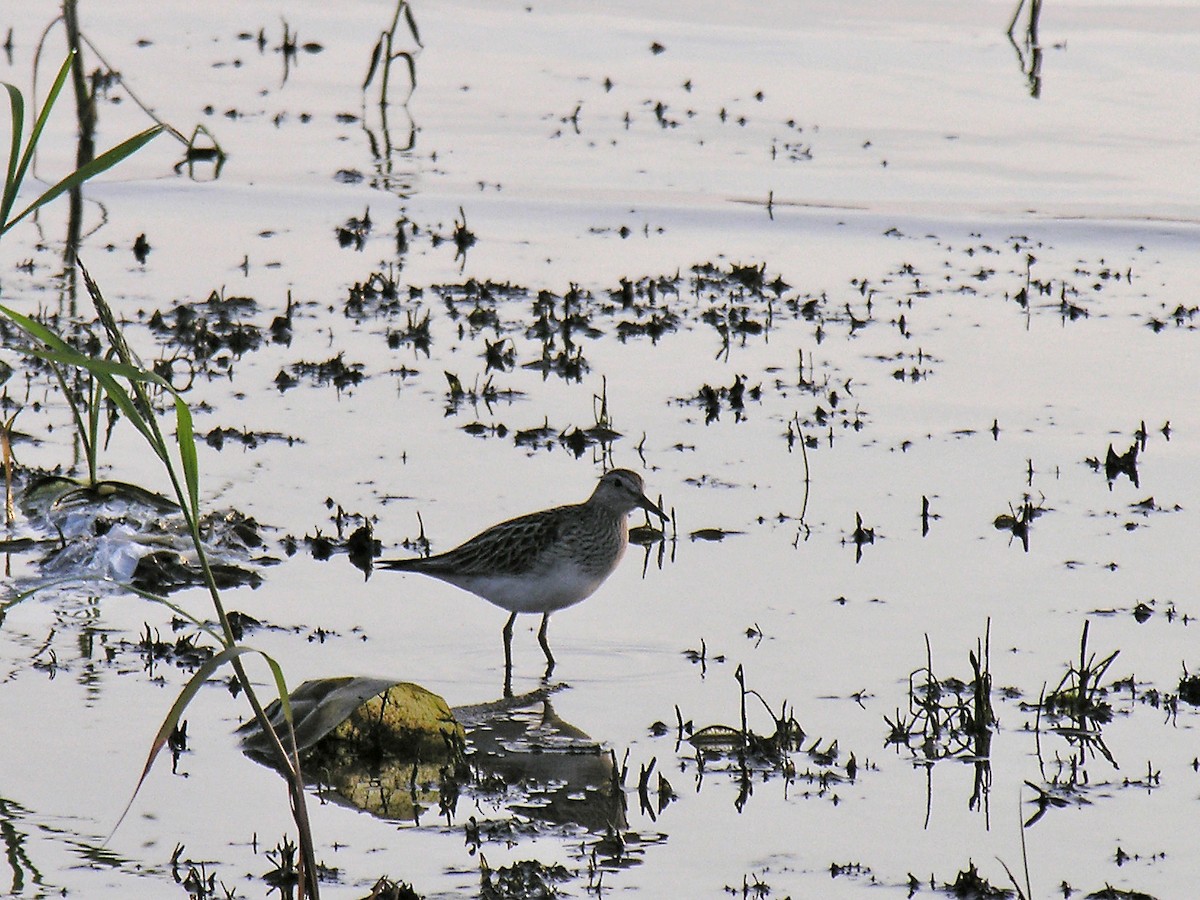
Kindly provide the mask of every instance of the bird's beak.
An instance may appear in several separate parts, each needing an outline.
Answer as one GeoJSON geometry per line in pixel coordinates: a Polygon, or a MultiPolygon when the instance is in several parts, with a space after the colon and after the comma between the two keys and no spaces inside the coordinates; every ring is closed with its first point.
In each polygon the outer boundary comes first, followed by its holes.
{"type": "Polygon", "coordinates": [[[671,520],[669,518],[662,509],[643,494],[640,496],[638,505],[642,508],[657,515],[662,521],[667,522],[671,520]]]}

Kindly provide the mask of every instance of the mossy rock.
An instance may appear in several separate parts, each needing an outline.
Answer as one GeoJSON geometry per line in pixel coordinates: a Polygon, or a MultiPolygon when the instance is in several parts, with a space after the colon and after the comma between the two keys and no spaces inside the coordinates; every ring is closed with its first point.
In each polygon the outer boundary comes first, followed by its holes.
{"type": "MultiPolygon", "coordinates": [[[[305,755],[398,759],[412,761],[450,760],[461,752],[466,735],[443,698],[416,684],[379,679],[347,676],[306,682],[289,696],[297,746],[305,755]]],[[[268,755],[271,744],[256,722],[252,721],[239,728],[246,750],[259,755],[268,755]]],[[[275,700],[266,711],[277,733],[286,736],[286,726],[279,702],[275,700]]]]}
{"type": "MultiPolygon", "coordinates": [[[[416,684],[361,677],[343,677],[307,681],[290,695],[295,736],[306,781],[333,791],[347,804],[382,818],[417,821],[425,808],[439,804],[441,781],[455,777],[464,767],[465,733],[443,698],[416,684]]],[[[271,766],[276,764],[269,739],[252,719],[239,729],[245,750],[271,766]]],[[[281,705],[276,700],[266,710],[274,729],[290,744],[281,705]]]]}
{"type": "Polygon", "coordinates": [[[328,733],[316,747],[316,753],[336,742],[340,754],[351,752],[359,756],[414,762],[455,761],[465,743],[465,733],[443,698],[416,684],[401,682],[391,686],[354,707],[350,714],[328,733]]]}

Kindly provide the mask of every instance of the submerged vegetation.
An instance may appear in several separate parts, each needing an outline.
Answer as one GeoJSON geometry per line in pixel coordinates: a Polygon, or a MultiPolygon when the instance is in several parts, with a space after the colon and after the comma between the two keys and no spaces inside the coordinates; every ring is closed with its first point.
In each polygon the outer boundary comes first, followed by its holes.
{"type": "MultiPolygon", "coordinates": [[[[390,776],[368,757],[353,783],[333,775],[331,757],[306,759],[303,775],[292,754],[285,768],[293,796],[331,789],[381,817],[462,829],[480,860],[480,896],[551,896],[563,882],[584,881],[590,891],[622,871],[635,847],[639,858],[665,837],[630,824],[628,802],[650,823],[670,822],[684,782],[699,793],[727,783],[736,811],[750,815],[756,790],[778,783],[784,796],[846,802],[848,789],[877,791],[879,763],[864,746],[847,747],[839,736],[806,736],[795,702],[771,702],[748,682],[740,660],[734,673],[739,699],[734,724],[695,725],[711,716],[675,708],[676,724],[652,726],[654,736],[675,735],[674,752],[636,761],[636,780],[624,760],[557,721],[547,692],[516,699],[522,702],[467,712],[466,754],[456,760],[404,763],[390,776]],[[592,836],[575,868],[527,859],[493,868],[486,861],[487,848],[555,834],[564,840],[580,825],[592,836]],[[528,767],[564,735],[568,735],[570,768],[533,778],[528,767]],[[512,726],[530,729],[529,709],[536,709],[537,727],[517,739],[512,726]],[[499,815],[479,817],[479,803],[494,805],[499,815]],[[766,714],[767,728],[752,727],[755,711],[766,714]],[[508,735],[490,751],[492,730],[508,735]],[[464,813],[465,797],[477,811],[464,813]]],[[[11,310],[6,314],[42,346],[28,349],[29,365],[77,366],[87,380],[74,418],[95,448],[101,431],[131,424],[166,467],[176,498],[93,476],[91,486],[55,488],[48,511],[120,496],[128,515],[140,503],[165,522],[180,516],[192,541],[191,562],[174,552],[146,554],[123,582],[149,596],[190,584],[207,584],[217,605],[216,631],[163,598],[155,598],[196,629],[170,638],[148,624],[134,645],[151,673],[163,661],[194,673],[163,725],[154,747],[186,751],[183,714],[188,697],[224,663],[235,664],[240,691],[251,687],[237,670],[245,630],[262,624],[225,611],[217,588],[263,582],[248,553],[269,548],[269,530],[238,514],[204,515],[194,446],[201,441],[218,450],[232,439],[251,450],[272,439],[294,447],[305,438],[220,427],[196,434],[181,393],[196,384],[235,377],[255,354],[288,352],[289,342],[260,339],[276,329],[254,299],[219,294],[144,316],[141,328],[158,338],[162,359],[146,366],[133,355],[99,290],[85,277],[98,311],[102,334],[75,350],[37,322],[11,310]],[[162,398],[177,414],[175,441],[158,430],[162,398]]],[[[523,364],[567,352],[580,360],[608,334],[620,342],[667,339],[671,332],[641,333],[628,324],[655,320],[669,301],[675,330],[714,330],[719,355],[731,352],[725,309],[757,310],[774,330],[785,320],[862,328],[810,298],[800,303],[767,289],[755,294],[738,268],[701,267],[684,277],[643,279],[607,293],[573,288],[564,294],[476,282],[401,290],[376,272],[352,289],[345,314],[374,333],[399,335],[388,347],[434,358],[441,341],[482,345],[469,388],[457,374],[444,372],[448,392],[435,394],[447,417],[473,416],[461,429],[529,453],[595,453],[608,460],[624,436],[605,378],[592,398],[591,421],[506,426],[499,417],[528,395],[497,381],[523,364]],[[519,324],[533,310],[534,326],[519,324]]],[[[992,755],[1004,716],[1032,710],[1042,779],[1026,782],[1033,793],[1023,827],[1034,828],[1053,809],[1100,800],[1084,774],[1093,755],[1117,765],[1101,734],[1114,714],[1110,697],[1126,683],[1108,675],[1117,653],[1099,659],[1088,652],[1086,624],[1077,661],[1036,705],[1020,701],[1038,690],[1005,688],[994,706],[991,624],[967,656],[971,671],[961,678],[937,674],[928,636],[925,664],[908,677],[908,710],[887,717],[886,745],[905,750],[914,766],[932,767],[943,759],[967,762],[976,772],[969,808],[987,811],[993,790],[992,755]],[[1044,740],[1063,740],[1069,752],[1043,755],[1044,740]]],[[[800,444],[808,484],[808,453],[823,453],[868,425],[854,378],[815,373],[810,355],[792,374],[766,373],[752,385],[740,372],[723,388],[701,387],[695,428],[742,427],[744,420],[808,396],[815,409],[788,417],[785,452],[800,444]]],[[[340,351],[324,363],[294,362],[274,380],[278,390],[353,392],[382,374],[340,351]]],[[[329,500],[336,537],[308,536],[304,543],[319,561],[344,551],[368,563],[380,548],[372,517],[348,514],[329,500]]],[[[271,851],[267,883],[292,889],[310,872],[325,872],[302,838],[296,845],[286,838],[271,851]]],[[[953,879],[930,878],[929,886],[960,896],[1007,896],[970,863],[953,879]]],[[[1047,508],[1028,499],[994,526],[1011,532],[1029,552],[1029,524],[1047,508]]],[[[632,537],[645,548],[645,568],[657,547],[658,568],[675,556],[676,535],[638,527],[632,537]]],[[[180,856],[179,883],[213,892],[218,874],[180,856]]],[[[880,538],[858,513],[855,528],[839,538],[855,545],[857,558],[880,538]]],[[[746,531],[713,527],[690,530],[691,539],[713,544],[746,531]]],[[[840,877],[879,880],[882,873],[857,864],[830,863],[840,877]]],[[[302,335],[311,313],[289,303],[287,336],[302,335]]],[[[377,881],[380,896],[417,896],[407,881],[377,881]]],[[[728,658],[702,648],[687,654],[704,672],[728,658]]],[[[25,510],[36,495],[46,496],[53,478],[25,484],[25,510]]],[[[584,380],[547,366],[539,376],[572,385],[584,380]]],[[[938,521],[927,496],[922,505],[923,535],[938,521]]],[[[1152,770],[1129,784],[1153,788],[1160,775],[1152,770]]],[[[423,375],[408,368],[388,374],[403,383],[423,375]]],[[[759,646],[768,637],[757,623],[745,633],[759,646]]],[[[42,562],[48,574],[63,567],[49,565],[64,549],[56,548],[42,562]]],[[[418,513],[421,534],[404,543],[415,548],[428,541],[418,513]]],[[[278,543],[288,557],[299,545],[288,536],[278,543]]],[[[814,536],[801,511],[801,540],[814,536]]],[[[1191,696],[1186,670],[1177,696],[1191,696]]],[[[743,885],[751,893],[768,885],[761,879],[743,885]]],[[[43,369],[62,390],[70,381],[43,369]]],[[[687,409],[697,402],[664,398],[687,409]]],[[[333,637],[317,628],[309,640],[333,637]]]]}
{"type": "MultiPolygon", "coordinates": [[[[218,623],[215,630],[163,597],[141,589],[148,576],[143,566],[154,554],[143,556],[128,575],[128,589],[168,607],[214,639],[220,650],[196,650],[191,642],[176,642],[176,654],[186,653],[194,659],[196,671],[166,715],[152,743],[135,795],[161,750],[171,741],[183,742],[180,722],[193,694],[220,666],[229,663],[255,715],[273,738],[271,748],[287,779],[290,803],[300,840],[298,885],[301,896],[319,897],[314,851],[294,738],[290,756],[281,739],[267,724],[266,715],[239,657],[250,649],[241,645],[221,597],[222,572],[210,563],[201,503],[199,469],[191,410],[180,394],[161,376],[143,366],[129,346],[111,308],[86,270],[78,264],[104,337],[89,336],[78,349],[40,321],[1,304],[0,313],[16,326],[29,343],[18,348],[28,357],[46,364],[70,409],[87,461],[88,479],[77,489],[62,493],[47,506],[51,509],[73,502],[95,503],[117,495],[151,508],[179,513],[199,570],[191,579],[207,588],[218,623]],[[120,418],[133,427],[162,466],[172,486],[173,499],[162,498],[134,485],[97,478],[102,404],[108,404],[108,433],[120,418]],[[162,429],[151,390],[163,391],[174,414],[175,440],[170,442],[162,429]],[[78,372],[83,386],[73,391],[68,381],[78,372]]],[[[24,120],[24,98],[18,88],[6,84],[11,110],[12,144],[0,207],[0,236],[35,210],[126,158],[162,131],[157,124],[80,167],[40,195],[20,213],[11,213],[52,107],[74,66],[76,50],[72,48],[61,68],[23,149],[21,143],[24,120]]],[[[5,426],[4,453],[8,525],[12,523],[13,466],[10,445],[14,415],[5,426]]],[[[271,657],[264,654],[287,714],[287,693],[282,670],[271,657]]],[[[36,595],[36,586],[4,600],[3,609],[36,595]]],[[[68,581],[78,577],[70,562],[60,568],[60,577],[68,581]]],[[[75,35],[73,3],[66,8],[67,29],[75,35]]],[[[152,660],[156,651],[148,629],[144,644],[152,660]]],[[[160,587],[167,579],[159,572],[150,581],[160,587]]],[[[42,478],[29,486],[35,493],[48,479],[42,478]]]]}

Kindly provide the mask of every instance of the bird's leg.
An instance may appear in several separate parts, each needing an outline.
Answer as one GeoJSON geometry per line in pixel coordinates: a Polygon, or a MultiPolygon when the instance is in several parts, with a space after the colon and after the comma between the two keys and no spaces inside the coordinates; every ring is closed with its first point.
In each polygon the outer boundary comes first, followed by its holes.
{"type": "Polygon", "coordinates": [[[517,613],[513,612],[510,616],[502,632],[504,642],[505,664],[504,696],[507,698],[512,696],[511,685],[512,668],[511,647],[513,628],[517,613]]]}
{"type": "Polygon", "coordinates": [[[547,638],[547,629],[550,613],[545,613],[538,633],[538,639],[546,657],[547,663],[547,667],[544,678],[548,680],[555,667],[555,660],[550,649],[547,638]]]}

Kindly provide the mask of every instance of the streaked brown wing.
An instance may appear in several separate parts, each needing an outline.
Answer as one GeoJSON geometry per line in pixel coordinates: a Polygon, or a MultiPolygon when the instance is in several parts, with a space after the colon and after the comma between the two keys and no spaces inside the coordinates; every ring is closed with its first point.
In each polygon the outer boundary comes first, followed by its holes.
{"type": "Polygon", "coordinates": [[[379,563],[384,567],[425,573],[430,575],[453,574],[465,576],[482,575],[519,575],[536,570],[543,551],[554,544],[561,532],[561,507],[525,515],[496,525],[450,551],[430,557],[379,563]]]}

